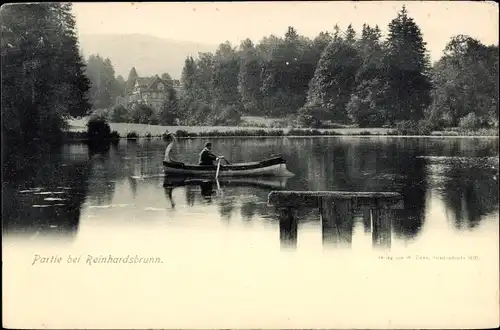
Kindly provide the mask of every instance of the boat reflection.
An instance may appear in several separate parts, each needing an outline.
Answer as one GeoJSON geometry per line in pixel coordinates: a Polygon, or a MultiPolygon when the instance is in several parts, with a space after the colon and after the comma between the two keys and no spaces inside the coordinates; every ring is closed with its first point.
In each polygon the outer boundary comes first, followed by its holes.
{"type": "Polygon", "coordinates": [[[263,190],[267,193],[271,190],[281,190],[286,188],[288,177],[271,178],[263,177],[264,178],[254,177],[223,178],[213,179],[191,177],[165,176],[163,184],[165,195],[174,209],[176,204],[173,198],[173,190],[180,187],[185,187],[187,191],[188,204],[193,206],[196,192],[191,189],[197,186],[201,192],[201,196],[204,201],[208,203],[212,202],[216,198],[223,199],[225,188],[238,188],[239,194],[243,191],[251,195],[254,189],[259,189],[263,190]]]}
{"type": "Polygon", "coordinates": [[[164,187],[173,187],[171,188],[193,185],[203,185],[204,189],[208,189],[208,185],[219,187],[230,187],[234,186],[239,187],[250,187],[274,189],[285,189],[288,178],[284,177],[274,178],[260,177],[242,177],[224,178],[212,179],[192,177],[186,177],[166,176],[164,182],[164,187]]]}

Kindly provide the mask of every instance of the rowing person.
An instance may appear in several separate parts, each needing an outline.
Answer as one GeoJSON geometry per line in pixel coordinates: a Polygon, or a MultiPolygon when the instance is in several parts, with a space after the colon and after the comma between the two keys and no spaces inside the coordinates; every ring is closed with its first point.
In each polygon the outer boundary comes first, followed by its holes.
{"type": "Polygon", "coordinates": [[[199,165],[206,165],[215,166],[214,162],[216,162],[220,159],[224,159],[228,165],[230,162],[222,156],[218,157],[211,152],[212,147],[212,143],[211,142],[207,142],[202,150],[199,155],[199,165]]]}

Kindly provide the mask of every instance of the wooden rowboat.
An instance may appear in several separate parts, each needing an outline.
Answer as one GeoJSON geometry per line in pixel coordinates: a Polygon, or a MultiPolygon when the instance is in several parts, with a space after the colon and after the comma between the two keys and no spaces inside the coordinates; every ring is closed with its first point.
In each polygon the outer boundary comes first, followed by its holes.
{"type": "MultiPolygon", "coordinates": [[[[229,176],[291,176],[286,166],[286,161],[280,156],[275,157],[256,162],[246,163],[242,163],[227,165],[220,165],[218,176],[222,177],[229,176]]],[[[183,164],[185,163],[164,161],[163,163],[166,173],[170,175],[186,175],[193,176],[214,177],[217,172],[217,166],[183,164]]]]}
{"type": "Polygon", "coordinates": [[[249,176],[271,176],[288,177],[294,174],[287,170],[286,161],[280,154],[260,161],[246,163],[226,164],[220,164],[219,170],[217,174],[217,166],[187,164],[170,159],[170,151],[175,140],[175,137],[169,144],[166,149],[163,163],[166,175],[177,175],[203,177],[208,177],[249,176]]]}

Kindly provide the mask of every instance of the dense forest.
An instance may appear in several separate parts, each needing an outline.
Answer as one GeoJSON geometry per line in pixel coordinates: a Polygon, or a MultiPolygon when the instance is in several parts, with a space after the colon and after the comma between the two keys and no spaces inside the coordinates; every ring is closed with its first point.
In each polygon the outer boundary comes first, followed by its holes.
{"type": "Polygon", "coordinates": [[[378,127],[404,124],[435,129],[460,126],[465,128],[498,127],[498,45],[488,46],[466,35],[457,35],[448,42],[439,61],[431,64],[420,28],[409,15],[404,6],[388,26],[388,33],[384,38],[379,27],[366,24],[357,32],[350,25],[343,31],[336,25],[332,31],[322,32],[312,39],[301,35],[291,26],[282,37],[272,35],[262,38],[256,45],[248,38],[236,48],[228,42],[220,44],[215,53],[199,53],[197,57],[186,57],[180,82],[165,73],[157,73],[168,85],[166,102],[161,109],[152,109],[145,105],[130,105],[125,99],[138,72],[132,67],[128,77],[116,76],[111,60],[96,54],[84,59],[79,50],[71,4],[38,3],[3,6],[1,10],[2,48],[2,136],[12,142],[30,141],[34,139],[54,140],[60,136],[69,118],[85,116],[93,112],[103,112],[109,121],[172,125],[239,125],[242,116],[284,117],[294,126],[319,127],[335,123],[349,124],[361,127],[378,127]]]}
{"type": "Polygon", "coordinates": [[[420,29],[403,7],[395,19],[390,22],[387,36],[384,41],[379,27],[365,24],[359,34],[350,26],[343,32],[336,26],[333,32],[322,32],[312,40],[300,35],[293,27],[289,27],[284,38],[274,36],[264,37],[257,46],[247,39],[236,50],[227,42],[221,45],[215,54],[208,53],[200,54],[197,59],[186,58],[182,79],[183,92],[180,102],[187,124],[212,124],[226,122],[234,123],[242,115],[283,116],[296,119],[299,124],[318,127],[328,122],[352,123],[364,127],[378,127],[407,121],[423,125],[444,126],[466,126],[470,128],[498,125],[498,46],[487,46],[472,38],[461,35],[452,38],[446,47],[442,58],[432,66],[420,29]]]}
{"type": "MultiPolygon", "coordinates": [[[[326,31],[311,39],[300,35],[293,27],[289,27],[284,37],[266,36],[256,45],[249,39],[242,41],[238,48],[227,42],[220,44],[215,53],[199,53],[196,58],[187,57],[181,79],[181,94],[172,91],[159,114],[145,106],[127,109],[120,105],[108,112],[110,120],[128,121],[155,124],[173,124],[176,117],[184,125],[238,125],[242,116],[285,117],[295,126],[320,127],[333,123],[352,124],[361,127],[394,127],[397,123],[427,128],[427,130],[459,126],[470,129],[498,126],[498,46],[487,46],[468,36],[457,35],[448,42],[440,60],[432,65],[420,29],[404,7],[388,25],[388,35],[384,39],[379,27],[365,24],[359,33],[349,25],[344,32],[337,26],[330,32],[326,31]]],[[[113,84],[123,86],[138,74],[133,67],[126,83],[120,75],[113,84]]],[[[111,106],[112,98],[103,103],[98,100],[93,104],[99,109],[111,106]]],[[[106,58],[107,68],[107,72],[113,72],[111,64],[106,58]]]]}

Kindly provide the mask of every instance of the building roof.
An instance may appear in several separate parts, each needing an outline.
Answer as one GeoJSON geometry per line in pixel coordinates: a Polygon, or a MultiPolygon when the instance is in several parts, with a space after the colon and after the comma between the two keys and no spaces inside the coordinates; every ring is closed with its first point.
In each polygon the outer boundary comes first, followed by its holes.
{"type": "Polygon", "coordinates": [[[137,77],[134,83],[139,83],[140,87],[144,87],[148,89],[154,87],[153,85],[155,85],[159,82],[161,82],[165,85],[166,85],[164,81],[157,75],[156,75],[152,77],[137,77]]]}

